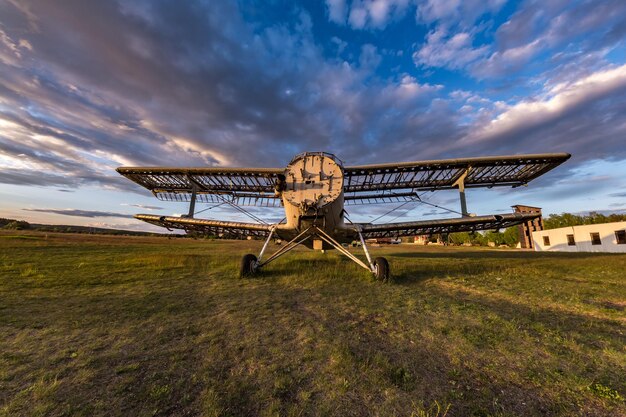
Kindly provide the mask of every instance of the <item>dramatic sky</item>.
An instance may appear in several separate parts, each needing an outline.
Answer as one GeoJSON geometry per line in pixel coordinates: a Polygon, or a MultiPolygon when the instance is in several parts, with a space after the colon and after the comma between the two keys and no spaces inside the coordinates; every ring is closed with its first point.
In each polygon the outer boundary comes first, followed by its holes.
{"type": "MultiPolygon", "coordinates": [[[[150,229],[130,217],[134,213],[181,214],[187,210],[183,205],[161,202],[113,171],[119,165],[218,166],[285,166],[296,152],[321,150],[334,153],[348,164],[523,153],[570,152],[572,160],[524,189],[468,191],[469,210],[481,214],[508,211],[511,204],[537,205],[549,213],[626,209],[626,0],[565,1],[447,0],[170,1],[44,0],[0,0],[0,216],[39,222],[150,229]]],[[[444,213],[427,205],[408,205],[379,221],[415,219],[444,213]]],[[[394,207],[389,205],[348,210],[360,220],[370,220],[394,207]]],[[[453,192],[438,192],[427,196],[430,202],[458,210],[453,192]]],[[[242,218],[219,208],[204,213],[207,217],[242,218]]],[[[280,212],[254,211],[268,219],[281,218],[280,212]]]]}

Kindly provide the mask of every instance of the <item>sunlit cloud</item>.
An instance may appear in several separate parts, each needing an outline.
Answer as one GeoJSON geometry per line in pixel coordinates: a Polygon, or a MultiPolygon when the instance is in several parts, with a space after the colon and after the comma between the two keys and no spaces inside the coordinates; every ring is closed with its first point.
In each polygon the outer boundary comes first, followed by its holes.
{"type": "Polygon", "coordinates": [[[48,209],[24,208],[23,210],[27,211],[36,212],[58,214],[66,216],[83,217],[93,218],[102,217],[111,217],[128,218],[132,218],[133,216],[129,214],[101,211],[91,210],[69,209],[48,209]]]}

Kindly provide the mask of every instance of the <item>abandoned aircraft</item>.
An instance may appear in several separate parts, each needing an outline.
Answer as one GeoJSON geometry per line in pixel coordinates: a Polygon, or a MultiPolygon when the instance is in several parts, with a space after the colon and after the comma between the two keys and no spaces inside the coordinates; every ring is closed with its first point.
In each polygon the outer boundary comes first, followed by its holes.
{"type": "Polygon", "coordinates": [[[372,260],[365,239],[506,228],[539,217],[534,213],[515,213],[478,216],[468,213],[465,196],[465,188],[504,186],[519,187],[558,166],[571,156],[566,153],[519,155],[407,162],[354,166],[346,166],[333,154],[322,152],[307,152],[295,156],[285,168],[215,168],[123,167],[116,169],[119,173],[149,190],[160,200],[189,202],[189,214],[179,217],[138,214],[135,218],[169,229],[178,229],[228,237],[264,237],[265,242],[258,256],[247,254],[242,257],[240,272],[242,276],[251,275],[299,245],[322,250],[334,248],[383,281],[389,280],[390,269],[387,260],[381,256],[372,260]],[[415,201],[422,202],[420,192],[458,188],[461,208],[460,217],[381,224],[367,223],[352,223],[346,215],[344,205],[415,201]],[[195,218],[195,202],[227,204],[255,219],[256,223],[235,222],[195,218]],[[284,207],[286,217],[279,223],[269,224],[243,208],[245,206],[284,207]],[[359,239],[367,261],[362,260],[341,245],[359,239]],[[288,242],[269,257],[263,258],[272,237],[288,242]]]}

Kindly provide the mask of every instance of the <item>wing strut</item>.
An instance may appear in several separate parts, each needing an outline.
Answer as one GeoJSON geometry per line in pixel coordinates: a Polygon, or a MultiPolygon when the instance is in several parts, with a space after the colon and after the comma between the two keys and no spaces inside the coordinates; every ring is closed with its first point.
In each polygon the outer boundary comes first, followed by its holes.
{"type": "Polygon", "coordinates": [[[195,213],[195,206],[197,194],[198,187],[196,183],[192,181],[190,181],[192,185],[192,190],[190,203],[189,207],[188,218],[193,218],[195,213]]]}
{"type": "Polygon", "coordinates": [[[471,169],[471,166],[464,170],[464,171],[461,175],[452,185],[454,187],[458,187],[461,207],[461,213],[463,217],[468,217],[469,215],[467,208],[466,198],[465,193],[465,180],[471,169]]]}

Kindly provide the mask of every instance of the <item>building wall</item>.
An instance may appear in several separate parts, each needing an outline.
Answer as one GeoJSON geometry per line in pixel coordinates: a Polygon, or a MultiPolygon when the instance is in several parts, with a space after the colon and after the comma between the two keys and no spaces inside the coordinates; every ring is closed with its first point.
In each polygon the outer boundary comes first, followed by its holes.
{"type": "Polygon", "coordinates": [[[626,244],[617,244],[615,232],[619,230],[626,230],[626,221],[619,222],[589,225],[585,225],[538,231],[533,232],[532,234],[535,251],[552,251],[575,252],[615,252],[626,253],[626,244]],[[601,245],[592,245],[590,233],[599,233],[601,241],[601,245]],[[575,246],[568,245],[567,234],[574,234],[575,246]],[[548,236],[551,244],[548,246],[544,244],[543,236],[548,236]]]}
{"type": "MultiPolygon", "coordinates": [[[[533,220],[527,221],[518,225],[518,236],[521,248],[533,248],[532,232],[536,231],[543,230],[543,219],[541,216],[533,220]]],[[[537,213],[541,214],[541,208],[531,206],[519,205],[513,205],[514,212],[525,213],[537,213]]]]}
{"type": "Polygon", "coordinates": [[[429,241],[429,236],[427,235],[417,235],[419,236],[414,236],[414,240],[411,243],[422,245],[427,245],[429,241]]]}

